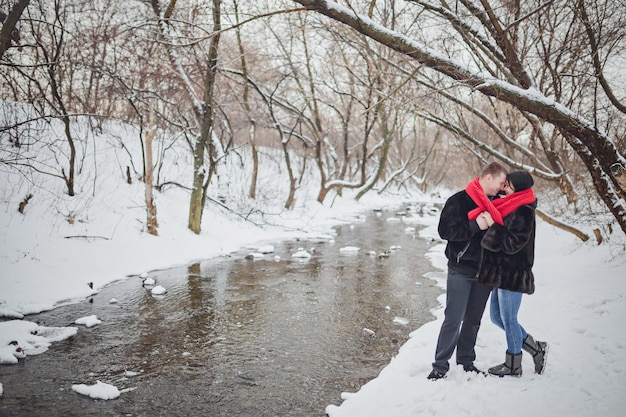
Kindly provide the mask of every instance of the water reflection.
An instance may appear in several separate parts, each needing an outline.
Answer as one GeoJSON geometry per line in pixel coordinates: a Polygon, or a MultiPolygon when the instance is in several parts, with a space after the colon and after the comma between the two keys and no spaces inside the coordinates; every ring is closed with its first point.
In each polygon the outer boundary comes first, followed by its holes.
{"type": "Polygon", "coordinates": [[[104,324],[90,329],[81,329],[73,339],[53,345],[51,352],[30,358],[18,367],[0,369],[6,386],[26,386],[30,392],[40,393],[35,402],[28,396],[12,396],[7,387],[0,408],[9,415],[49,415],[43,406],[65,411],[69,415],[92,415],[185,416],[199,414],[217,416],[323,416],[326,405],[340,402],[340,392],[354,391],[377,375],[395,354],[410,332],[432,318],[430,312],[440,291],[422,276],[431,268],[424,255],[429,243],[404,232],[405,224],[386,222],[387,215],[369,215],[366,221],[338,227],[335,241],[293,241],[275,244],[275,253],[260,260],[245,259],[246,250],[227,259],[215,259],[150,274],[169,291],[164,296],[154,296],[134,277],[106,288],[89,303],[65,307],[29,318],[48,325],[66,325],[82,315],[97,314],[104,324]],[[98,403],[69,391],[71,383],[93,383],[97,379],[134,390],[113,401],[98,403]],[[300,247],[314,250],[311,259],[304,261],[290,257],[300,247]],[[401,247],[386,258],[372,256],[367,252],[388,250],[392,245],[401,247]],[[357,254],[342,254],[339,249],[347,245],[361,247],[357,254]],[[44,378],[63,381],[52,386],[41,383],[42,372],[44,378]],[[407,318],[408,325],[393,323],[396,316],[407,318]],[[374,338],[363,333],[363,328],[375,330],[374,338]],[[137,376],[125,377],[125,371],[137,372],[137,376]],[[275,263],[273,255],[279,255],[282,260],[275,263]],[[119,301],[115,304],[108,303],[113,296],[119,301]]]}

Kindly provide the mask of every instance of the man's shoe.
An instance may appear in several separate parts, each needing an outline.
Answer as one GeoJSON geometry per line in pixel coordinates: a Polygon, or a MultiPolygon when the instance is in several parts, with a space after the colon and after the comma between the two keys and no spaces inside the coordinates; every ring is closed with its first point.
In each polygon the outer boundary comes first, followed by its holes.
{"type": "Polygon", "coordinates": [[[445,378],[447,376],[443,373],[439,372],[435,370],[434,370],[428,375],[427,379],[430,380],[437,380],[445,378]]]}
{"type": "Polygon", "coordinates": [[[477,374],[480,375],[486,376],[487,374],[484,372],[475,367],[474,364],[470,364],[466,365],[463,365],[463,370],[466,372],[472,372],[477,374]]]}

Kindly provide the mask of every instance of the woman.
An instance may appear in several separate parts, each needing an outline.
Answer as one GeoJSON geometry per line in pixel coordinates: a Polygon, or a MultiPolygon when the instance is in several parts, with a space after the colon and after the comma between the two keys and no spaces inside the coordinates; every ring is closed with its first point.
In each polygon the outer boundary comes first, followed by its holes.
{"type": "Polygon", "coordinates": [[[527,171],[515,171],[507,176],[508,183],[505,189],[506,197],[493,201],[502,216],[504,224],[495,223],[489,211],[481,213],[489,227],[481,242],[483,249],[483,257],[479,274],[479,282],[494,287],[491,294],[490,314],[492,322],[505,331],[507,342],[507,350],[504,363],[490,368],[488,373],[499,377],[510,376],[520,377],[522,373],[522,349],[533,355],[536,373],[543,374],[546,365],[547,343],[535,341],[518,322],[517,317],[523,293],[532,294],[535,288],[532,267],[534,262],[535,220],[536,199],[532,187],[534,183],[532,176],[527,171]]]}

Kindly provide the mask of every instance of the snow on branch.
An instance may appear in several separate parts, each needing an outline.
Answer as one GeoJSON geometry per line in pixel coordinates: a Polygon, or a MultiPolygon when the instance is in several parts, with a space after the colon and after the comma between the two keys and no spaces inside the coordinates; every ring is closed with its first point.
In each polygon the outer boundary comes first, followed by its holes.
{"type": "MultiPolygon", "coordinates": [[[[522,88],[503,80],[496,78],[489,74],[469,67],[437,51],[418,41],[384,26],[363,15],[358,14],[350,9],[330,0],[292,0],[298,3],[349,26],[372,39],[398,52],[413,58],[428,67],[488,96],[495,97],[502,101],[512,104],[519,109],[534,114],[576,136],[586,133],[599,140],[606,141],[608,146],[615,149],[615,145],[607,134],[596,127],[593,122],[575,113],[565,106],[546,96],[535,87],[522,88]]],[[[626,160],[622,155],[617,155],[618,162],[626,165],[626,160]]]]}

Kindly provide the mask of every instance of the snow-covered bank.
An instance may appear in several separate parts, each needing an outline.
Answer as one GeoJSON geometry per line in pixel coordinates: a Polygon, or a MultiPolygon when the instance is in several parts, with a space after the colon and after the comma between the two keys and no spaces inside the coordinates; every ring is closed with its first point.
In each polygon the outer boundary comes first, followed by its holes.
{"type": "MultiPolygon", "coordinates": [[[[527,354],[523,360],[524,375],[520,378],[503,379],[464,374],[462,368],[453,366],[447,378],[439,381],[427,380],[443,315],[443,307],[436,310],[437,319],[414,331],[397,356],[378,376],[355,393],[343,393],[341,406],[330,405],[326,411],[330,417],[429,416],[548,416],[561,415],[587,417],[592,415],[621,416],[626,405],[626,398],[621,394],[626,384],[626,331],[622,322],[626,314],[626,256],[608,245],[597,247],[592,244],[581,244],[575,237],[538,221],[535,273],[537,286],[536,294],[524,297],[519,317],[521,324],[538,339],[548,341],[550,346],[547,369],[543,375],[535,375],[532,360],[527,354]]],[[[487,310],[478,338],[476,366],[483,369],[503,362],[506,345],[504,333],[490,322],[487,310]]],[[[437,244],[429,254],[433,265],[442,271],[429,274],[445,287],[445,267],[444,244],[437,244]]],[[[436,228],[432,225],[421,233],[425,237],[436,237],[436,228]]],[[[443,306],[445,299],[443,294],[439,300],[443,306]]]]}

